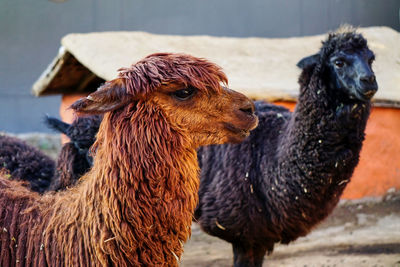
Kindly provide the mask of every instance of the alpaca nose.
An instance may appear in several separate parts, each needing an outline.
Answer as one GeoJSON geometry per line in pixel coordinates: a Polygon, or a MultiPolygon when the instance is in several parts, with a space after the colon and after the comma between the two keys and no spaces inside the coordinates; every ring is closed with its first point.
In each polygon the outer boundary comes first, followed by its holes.
{"type": "Polygon", "coordinates": [[[361,77],[360,78],[361,85],[360,92],[361,93],[363,94],[366,99],[370,99],[374,96],[378,89],[378,86],[376,80],[375,75],[371,74],[372,75],[365,75],[361,77]]]}
{"type": "Polygon", "coordinates": [[[364,75],[366,76],[362,76],[360,79],[361,81],[365,83],[369,83],[371,84],[375,82],[375,75],[364,75]]]}
{"type": "Polygon", "coordinates": [[[255,111],[255,107],[253,102],[251,101],[247,101],[249,102],[246,102],[243,106],[239,108],[239,110],[247,114],[248,115],[253,115],[255,111]]]}
{"type": "Polygon", "coordinates": [[[232,99],[234,99],[236,104],[232,106],[235,111],[239,110],[247,115],[254,115],[255,110],[255,106],[254,103],[243,94],[230,89],[224,87],[224,88],[228,93],[232,99]]]}

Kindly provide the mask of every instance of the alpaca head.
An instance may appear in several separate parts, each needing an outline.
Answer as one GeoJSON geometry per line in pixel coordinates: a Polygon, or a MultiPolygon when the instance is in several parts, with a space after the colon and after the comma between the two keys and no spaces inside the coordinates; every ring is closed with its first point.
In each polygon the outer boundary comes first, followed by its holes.
{"type": "Polygon", "coordinates": [[[102,116],[93,115],[95,116],[82,117],[78,117],[70,124],[64,122],[55,118],[47,116],[45,119],[45,122],[49,128],[50,128],[64,134],[70,138],[69,144],[73,146],[79,154],[80,161],[87,160],[86,169],[92,165],[93,158],[90,154],[90,148],[93,144],[101,122],[102,116]]]}
{"type": "Polygon", "coordinates": [[[329,35],[318,54],[307,57],[301,60],[297,65],[303,69],[313,67],[320,64],[320,71],[329,75],[330,85],[330,89],[338,90],[337,94],[342,95],[349,99],[354,99],[362,101],[369,101],[374,95],[378,88],[374,73],[372,69],[372,64],[374,60],[374,53],[368,48],[366,39],[352,28],[348,26],[344,26],[329,35]]]}
{"type": "Polygon", "coordinates": [[[154,110],[163,116],[174,131],[184,132],[189,138],[191,145],[196,146],[229,142],[239,142],[249,135],[249,131],[257,126],[258,119],[254,114],[254,104],[242,94],[231,90],[221,85],[227,83],[227,79],[221,68],[206,60],[183,54],[158,53],[147,57],[128,68],[121,68],[118,78],[106,83],[85,99],[79,100],[71,106],[79,113],[94,114],[100,114],[112,111],[117,112],[122,109],[129,109],[131,115],[145,108],[154,110]]]}

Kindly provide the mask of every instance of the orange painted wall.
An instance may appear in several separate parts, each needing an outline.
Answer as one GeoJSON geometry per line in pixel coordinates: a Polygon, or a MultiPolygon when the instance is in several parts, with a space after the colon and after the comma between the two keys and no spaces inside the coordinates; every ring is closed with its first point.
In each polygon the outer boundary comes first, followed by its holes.
{"type": "MultiPolygon", "coordinates": [[[[75,102],[75,101],[79,99],[87,96],[89,94],[71,94],[67,95],[63,95],[62,98],[60,107],[59,111],[61,119],[65,122],[70,123],[73,121],[75,115],[74,114],[73,110],[68,108],[75,102]]],[[[69,141],[69,139],[66,135],[62,134],[61,137],[61,143],[63,144],[69,141]]]]}
{"type": "MultiPolygon", "coordinates": [[[[347,186],[343,194],[342,198],[347,199],[355,199],[370,196],[380,196],[386,193],[388,189],[393,188],[400,189],[400,109],[386,108],[379,108],[375,107],[372,110],[366,129],[366,138],[364,142],[360,157],[360,162],[356,168],[350,183],[347,186]]],[[[86,97],[88,94],[76,94],[72,95],[63,95],[60,110],[60,115],[63,121],[70,123],[74,119],[74,114],[72,110],[68,109],[71,104],[82,97],[86,97]]],[[[294,109],[295,103],[291,102],[275,102],[275,104],[282,105],[292,110],[294,109]]],[[[68,142],[68,138],[62,135],[62,143],[68,142]]]]}
{"type": "MultiPolygon", "coordinates": [[[[366,138],[364,142],[360,157],[360,162],[356,168],[350,183],[347,186],[342,196],[343,199],[356,199],[368,196],[381,196],[385,194],[389,188],[393,188],[400,189],[400,109],[374,107],[367,124],[366,133],[366,138]]],[[[276,102],[276,104],[282,105],[292,110],[294,109],[295,103],[285,102],[276,102]]]]}

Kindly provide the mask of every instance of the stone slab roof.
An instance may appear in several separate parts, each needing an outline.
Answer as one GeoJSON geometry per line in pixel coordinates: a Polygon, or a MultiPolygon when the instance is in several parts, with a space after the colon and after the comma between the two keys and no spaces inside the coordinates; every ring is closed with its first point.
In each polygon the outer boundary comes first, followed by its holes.
{"type": "MultiPolygon", "coordinates": [[[[182,36],[151,34],[144,32],[98,32],[83,34],[70,34],[62,38],[59,53],[50,65],[33,85],[33,93],[37,96],[56,94],[66,94],[94,91],[101,82],[115,78],[119,68],[129,66],[147,55],[158,52],[182,52],[209,59],[222,67],[228,76],[230,88],[241,92],[252,98],[270,100],[296,100],[298,93],[298,86],[297,81],[300,71],[295,64],[303,57],[316,53],[327,35],[287,38],[242,38],[199,36],[182,36]]],[[[374,66],[379,86],[379,90],[375,97],[376,105],[400,107],[400,33],[388,27],[370,27],[358,29],[367,38],[370,48],[376,53],[376,60],[374,66]]]]}

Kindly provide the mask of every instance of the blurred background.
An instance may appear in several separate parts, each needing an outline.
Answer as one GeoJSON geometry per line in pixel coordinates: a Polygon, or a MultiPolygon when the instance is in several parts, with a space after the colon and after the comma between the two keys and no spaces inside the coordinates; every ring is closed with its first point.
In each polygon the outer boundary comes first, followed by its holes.
{"type": "MultiPolygon", "coordinates": [[[[68,33],[83,33],[107,31],[143,31],[159,34],[190,35],[204,35],[230,37],[257,37],[276,38],[295,37],[322,34],[335,29],[345,23],[360,27],[377,26],[387,26],[400,33],[400,0],[202,0],[0,0],[0,132],[13,133],[56,158],[60,150],[60,137],[43,124],[45,113],[59,118],[61,95],[40,97],[32,96],[31,89],[33,84],[56,56],[60,47],[60,39],[68,33]]],[[[289,246],[277,246],[273,255],[268,257],[268,266],[400,266],[400,163],[399,156],[400,138],[396,129],[400,129],[399,107],[382,109],[368,123],[375,130],[368,132],[359,166],[340,204],[333,214],[310,235],[289,246]],[[380,122],[387,122],[384,128],[380,122]],[[392,112],[383,116],[384,111],[392,112]],[[380,133],[375,129],[383,129],[380,133]]],[[[193,224],[192,238],[186,245],[182,267],[231,266],[232,254],[230,244],[204,234],[197,225],[193,224]]],[[[390,54],[390,58],[400,65],[400,61],[390,54]]],[[[397,48],[400,52],[400,42],[397,48]]]]}
{"type": "Polygon", "coordinates": [[[348,23],[357,26],[388,26],[400,32],[399,15],[400,0],[394,0],[293,0],[289,1],[275,0],[217,0],[188,1],[184,0],[112,0],[68,0],[64,1],[34,0],[0,0],[0,130],[13,133],[36,132],[51,132],[41,124],[45,113],[58,117],[60,96],[36,98],[31,93],[32,85],[56,55],[60,45],[60,38],[69,33],[84,33],[96,31],[146,31],[151,33],[189,35],[203,35],[241,37],[290,37],[320,34],[336,28],[341,24],[348,23]]]}

